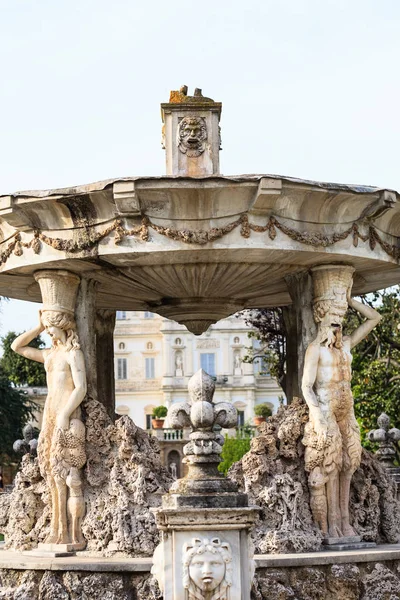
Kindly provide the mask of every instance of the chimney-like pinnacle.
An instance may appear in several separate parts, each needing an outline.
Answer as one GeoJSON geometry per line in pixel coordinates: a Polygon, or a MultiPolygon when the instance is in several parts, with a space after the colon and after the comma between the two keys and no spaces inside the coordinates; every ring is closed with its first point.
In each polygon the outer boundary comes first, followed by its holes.
{"type": "Polygon", "coordinates": [[[222,108],[222,104],[203,96],[201,88],[195,88],[193,97],[188,95],[188,88],[185,84],[179,91],[170,91],[169,103],[160,104],[163,124],[163,147],[166,151],[166,157],[167,175],[200,177],[219,174],[220,129],[219,122],[222,108]]]}

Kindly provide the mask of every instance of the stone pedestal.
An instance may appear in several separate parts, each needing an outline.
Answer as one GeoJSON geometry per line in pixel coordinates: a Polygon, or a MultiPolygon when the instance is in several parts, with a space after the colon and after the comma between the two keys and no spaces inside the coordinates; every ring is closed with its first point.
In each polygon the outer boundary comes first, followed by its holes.
{"type": "Polygon", "coordinates": [[[189,469],[185,477],[174,482],[168,494],[164,494],[161,508],[155,510],[157,526],[162,531],[162,540],[153,557],[153,573],[163,591],[163,600],[250,600],[251,584],[254,572],[253,549],[248,532],[253,525],[258,513],[258,507],[249,507],[247,494],[238,492],[238,485],[224,476],[217,470],[224,438],[213,429],[216,424],[229,429],[237,424],[237,410],[228,402],[212,403],[216,383],[201,369],[189,381],[189,403],[179,403],[170,407],[168,414],[171,428],[180,428],[190,425],[192,429],[189,442],[183,449],[189,469]]]}
{"type": "MultiPolygon", "coordinates": [[[[250,600],[250,591],[254,573],[253,549],[248,533],[254,522],[258,511],[252,507],[230,508],[198,508],[181,506],[177,509],[163,508],[156,511],[157,524],[162,533],[162,540],[154,556],[153,572],[163,590],[163,600],[188,600],[213,598],[217,591],[221,600],[250,600]]],[[[218,504],[218,496],[213,498],[218,504]]]]}

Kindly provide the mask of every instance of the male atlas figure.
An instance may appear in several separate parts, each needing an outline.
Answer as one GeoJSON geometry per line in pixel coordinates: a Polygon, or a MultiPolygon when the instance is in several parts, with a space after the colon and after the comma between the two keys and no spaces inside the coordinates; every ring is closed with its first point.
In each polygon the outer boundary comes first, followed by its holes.
{"type": "Polygon", "coordinates": [[[354,268],[342,265],[324,265],[312,269],[314,291],[313,310],[318,329],[317,338],[307,347],[302,384],[302,390],[310,412],[310,419],[306,426],[303,443],[306,447],[305,456],[305,465],[308,472],[313,516],[325,537],[338,538],[357,535],[349,522],[349,495],[352,476],[360,464],[361,456],[360,432],[355,418],[351,385],[351,350],[379,323],[380,315],[374,309],[351,298],[352,279],[354,268]],[[357,310],[366,320],[349,336],[342,336],[342,325],[348,306],[357,310]]]}

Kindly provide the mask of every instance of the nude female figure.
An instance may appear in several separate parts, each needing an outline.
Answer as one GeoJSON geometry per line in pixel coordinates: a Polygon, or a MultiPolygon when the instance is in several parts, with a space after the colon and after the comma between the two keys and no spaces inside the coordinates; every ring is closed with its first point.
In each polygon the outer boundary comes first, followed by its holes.
{"type": "Polygon", "coordinates": [[[324,515],[318,514],[318,523],[324,523],[322,530],[325,536],[334,537],[352,536],[356,534],[349,521],[349,501],[350,485],[353,474],[360,465],[361,453],[360,433],[354,413],[353,399],[351,389],[351,351],[378,323],[381,317],[378,312],[351,297],[353,267],[339,265],[328,265],[312,269],[315,296],[314,303],[314,318],[318,325],[318,333],[316,338],[308,347],[306,352],[302,384],[302,391],[310,412],[310,419],[306,426],[303,443],[306,447],[305,458],[306,470],[310,472],[310,482],[311,505],[317,505],[317,498],[313,499],[313,494],[318,495],[318,507],[323,506],[321,494],[325,491],[313,483],[317,475],[326,483],[327,524],[324,515]],[[349,306],[357,310],[366,319],[350,336],[343,336],[342,327],[344,317],[349,306]]]}
{"type": "MultiPolygon", "coordinates": [[[[59,544],[64,543],[84,543],[83,538],[75,533],[69,534],[67,518],[67,480],[71,490],[80,488],[81,482],[77,480],[77,469],[81,469],[86,460],[84,449],[84,434],[80,430],[84,426],[80,419],[80,406],[86,394],[86,375],[84,359],[79,343],[73,313],[54,310],[41,310],[39,326],[18,336],[12,344],[12,350],[27,358],[44,364],[47,376],[48,394],[44,409],[42,429],[40,433],[38,447],[38,457],[41,474],[47,481],[51,495],[51,503],[52,509],[50,533],[45,543],[59,544]],[[27,345],[44,330],[52,339],[52,348],[43,350],[30,347],[27,345]],[[71,452],[70,448],[76,448],[78,443],[79,451],[71,452]],[[73,433],[79,429],[79,436],[73,433]]],[[[82,514],[83,497],[77,511],[82,514]]]]}

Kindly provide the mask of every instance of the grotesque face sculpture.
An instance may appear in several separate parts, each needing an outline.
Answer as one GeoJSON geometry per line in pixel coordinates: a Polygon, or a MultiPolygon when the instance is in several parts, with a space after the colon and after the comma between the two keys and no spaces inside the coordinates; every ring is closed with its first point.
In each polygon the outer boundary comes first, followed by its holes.
{"type": "Polygon", "coordinates": [[[201,117],[185,117],[179,122],[178,133],[178,146],[180,151],[190,157],[198,157],[205,151],[205,143],[207,139],[207,132],[205,120],[201,117]]]}
{"type": "Polygon", "coordinates": [[[188,590],[190,599],[199,597],[195,592],[199,590],[214,597],[213,592],[218,590],[218,598],[224,599],[227,598],[227,590],[232,584],[232,557],[229,544],[221,542],[219,538],[209,539],[204,539],[194,538],[191,543],[184,545],[184,578],[183,583],[185,588],[188,590]]]}

